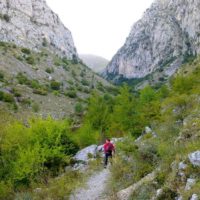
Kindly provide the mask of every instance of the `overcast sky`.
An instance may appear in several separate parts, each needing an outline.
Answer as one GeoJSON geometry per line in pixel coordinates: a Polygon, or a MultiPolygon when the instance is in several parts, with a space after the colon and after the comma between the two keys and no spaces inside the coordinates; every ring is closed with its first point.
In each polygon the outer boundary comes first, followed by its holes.
{"type": "Polygon", "coordinates": [[[134,22],[140,19],[145,10],[150,6],[153,0],[90,0],[46,0],[48,5],[50,6],[53,11],[57,13],[67,28],[69,28],[72,34],[78,53],[85,54],[92,54],[101,56],[110,59],[124,43],[126,38],[128,35],[134,22]]]}

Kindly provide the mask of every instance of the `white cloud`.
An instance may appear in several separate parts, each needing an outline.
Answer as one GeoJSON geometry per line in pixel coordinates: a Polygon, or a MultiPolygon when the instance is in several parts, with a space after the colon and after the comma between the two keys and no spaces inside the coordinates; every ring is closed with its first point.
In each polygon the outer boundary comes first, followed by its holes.
{"type": "Polygon", "coordinates": [[[129,33],[133,23],[140,19],[144,11],[149,7],[153,0],[138,0],[140,1],[132,0],[46,0],[48,5],[59,15],[63,23],[71,30],[74,40],[76,46],[79,53],[88,53],[98,55],[110,59],[123,44],[125,40],[129,33]]]}

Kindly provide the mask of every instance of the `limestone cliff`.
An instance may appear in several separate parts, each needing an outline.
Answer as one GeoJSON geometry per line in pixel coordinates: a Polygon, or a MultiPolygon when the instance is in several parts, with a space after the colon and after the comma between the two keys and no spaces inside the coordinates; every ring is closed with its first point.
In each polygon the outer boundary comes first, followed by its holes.
{"type": "Polygon", "coordinates": [[[37,51],[42,48],[47,47],[51,51],[58,54],[63,55],[70,59],[73,58],[73,55],[77,56],[76,49],[75,49],[71,33],[62,23],[57,15],[49,8],[44,0],[0,0],[0,41],[12,42],[20,46],[26,47],[37,51]]]}
{"type": "Polygon", "coordinates": [[[123,46],[116,54],[108,65],[104,72],[104,76],[111,79],[118,79],[120,76],[128,79],[137,78],[142,78],[158,70],[162,70],[165,76],[171,76],[181,64],[189,58],[200,53],[200,0],[156,0],[144,14],[142,18],[134,24],[130,33],[123,46]]]}

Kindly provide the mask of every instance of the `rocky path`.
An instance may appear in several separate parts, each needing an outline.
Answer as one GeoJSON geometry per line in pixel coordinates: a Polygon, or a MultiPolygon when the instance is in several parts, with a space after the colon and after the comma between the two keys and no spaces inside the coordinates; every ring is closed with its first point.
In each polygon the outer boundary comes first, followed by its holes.
{"type": "Polygon", "coordinates": [[[73,194],[70,196],[70,200],[102,200],[106,198],[105,195],[106,189],[106,185],[108,181],[110,176],[110,172],[109,169],[103,169],[103,170],[91,176],[87,182],[86,187],[75,190],[73,194]]]}

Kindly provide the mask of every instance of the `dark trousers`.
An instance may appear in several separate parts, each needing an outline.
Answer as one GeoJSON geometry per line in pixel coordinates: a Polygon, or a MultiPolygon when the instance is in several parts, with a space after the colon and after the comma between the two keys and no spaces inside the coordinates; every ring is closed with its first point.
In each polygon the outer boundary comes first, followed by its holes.
{"type": "Polygon", "coordinates": [[[105,153],[104,162],[104,166],[107,166],[109,157],[112,158],[112,152],[107,152],[105,153]]]}

